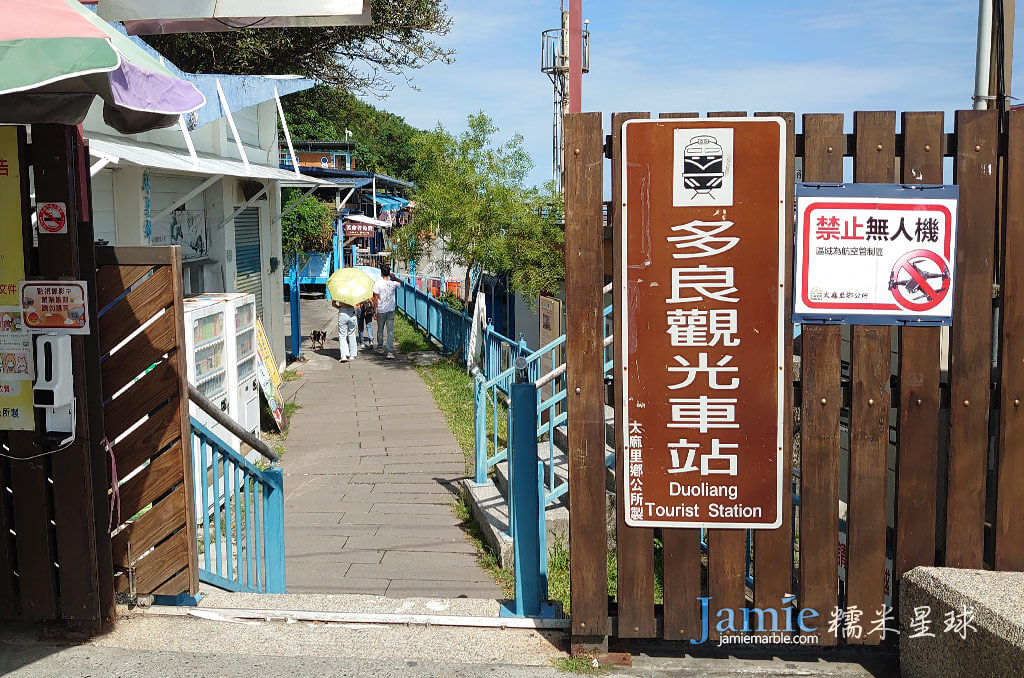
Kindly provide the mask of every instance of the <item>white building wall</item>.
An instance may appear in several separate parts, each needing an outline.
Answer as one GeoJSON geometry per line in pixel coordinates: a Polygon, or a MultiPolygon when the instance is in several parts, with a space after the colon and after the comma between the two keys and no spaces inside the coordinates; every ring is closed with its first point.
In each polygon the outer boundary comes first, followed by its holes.
{"type": "Polygon", "coordinates": [[[117,234],[115,211],[114,178],[115,169],[103,169],[92,177],[92,204],[94,231],[94,239],[103,240],[112,245],[116,244],[117,234]]]}

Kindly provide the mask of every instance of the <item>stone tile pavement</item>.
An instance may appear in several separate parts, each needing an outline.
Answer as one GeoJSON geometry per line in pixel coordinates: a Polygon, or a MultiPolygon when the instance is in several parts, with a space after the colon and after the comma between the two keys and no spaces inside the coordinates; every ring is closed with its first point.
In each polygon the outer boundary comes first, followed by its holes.
{"type": "Polygon", "coordinates": [[[339,363],[335,313],[326,300],[302,300],[303,352],[310,362],[294,366],[304,374],[301,380],[284,384],[284,397],[302,406],[293,415],[282,464],[284,475],[287,585],[289,593],[359,593],[391,596],[500,598],[502,594],[492,578],[476,564],[475,550],[460,528],[450,506],[455,493],[454,481],[465,476],[464,456],[422,380],[402,353],[393,361],[364,348],[354,362],[339,363]],[[323,350],[311,351],[308,341],[309,330],[325,328],[329,336],[323,350]]]}

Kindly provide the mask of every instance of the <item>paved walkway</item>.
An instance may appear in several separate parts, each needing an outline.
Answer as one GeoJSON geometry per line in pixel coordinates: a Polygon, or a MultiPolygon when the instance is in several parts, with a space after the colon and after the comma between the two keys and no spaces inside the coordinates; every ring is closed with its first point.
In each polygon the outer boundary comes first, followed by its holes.
{"type": "Polygon", "coordinates": [[[391,361],[365,348],[354,362],[339,363],[335,312],[324,299],[302,301],[303,351],[309,362],[297,367],[303,374],[302,380],[285,384],[301,407],[293,416],[282,463],[284,473],[287,583],[289,593],[363,593],[398,597],[421,596],[499,598],[502,594],[492,578],[476,564],[476,553],[451,510],[455,480],[465,476],[464,456],[427,388],[403,354],[391,361]],[[329,336],[323,350],[309,350],[308,331],[325,327],[329,336]]]}

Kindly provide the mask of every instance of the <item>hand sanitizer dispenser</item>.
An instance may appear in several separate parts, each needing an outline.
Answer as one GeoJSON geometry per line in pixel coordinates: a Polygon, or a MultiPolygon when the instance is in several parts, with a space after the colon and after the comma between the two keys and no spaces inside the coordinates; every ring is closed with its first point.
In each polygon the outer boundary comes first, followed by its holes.
{"type": "Polygon", "coordinates": [[[33,392],[33,405],[45,411],[45,431],[39,442],[45,447],[64,447],[74,442],[76,427],[76,415],[71,344],[71,336],[48,334],[38,336],[36,340],[36,381],[33,392]]]}

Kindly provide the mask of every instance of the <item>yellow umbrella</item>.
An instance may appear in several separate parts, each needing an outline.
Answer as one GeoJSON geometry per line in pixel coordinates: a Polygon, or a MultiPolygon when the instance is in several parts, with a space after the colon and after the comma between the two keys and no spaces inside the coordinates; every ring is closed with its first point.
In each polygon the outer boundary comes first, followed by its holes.
{"type": "Polygon", "coordinates": [[[368,274],[356,268],[345,268],[335,271],[329,278],[326,285],[331,299],[353,306],[369,299],[373,296],[374,281],[368,274]]]}

